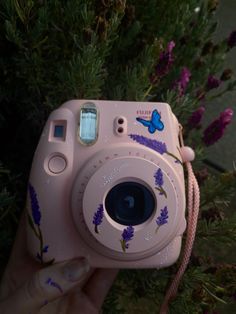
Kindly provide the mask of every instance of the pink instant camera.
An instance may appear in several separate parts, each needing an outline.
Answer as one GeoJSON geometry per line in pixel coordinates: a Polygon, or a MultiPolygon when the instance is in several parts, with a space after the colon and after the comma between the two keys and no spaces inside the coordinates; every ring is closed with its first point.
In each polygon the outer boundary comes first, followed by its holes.
{"type": "Polygon", "coordinates": [[[92,267],[131,268],[161,268],[173,264],[180,254],[182,235],[186,227],[185,212],[185,192],[184,177],[179,140],[179,124],[169,105],[164,103],[87,100],[72,100],[64,104],[58,109],[52,112],[43,130],[33,161],[28,188],[27,207],[28,217],[27,232],[29,253],[43,264],[62,261],[85,256],[92,267]]]}

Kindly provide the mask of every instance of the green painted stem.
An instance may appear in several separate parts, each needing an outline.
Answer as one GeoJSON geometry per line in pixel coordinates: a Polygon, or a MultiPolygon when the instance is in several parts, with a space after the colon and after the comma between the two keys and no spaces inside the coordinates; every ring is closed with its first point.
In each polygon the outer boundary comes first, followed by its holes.
{"type": "Polygon", "coordinates": [[[183,164],[183,163],[178,157],[173,154],[169,152],[166,152],[166,154],[172,157],[178,161],[179,161],[182,166],[183,164]]]}

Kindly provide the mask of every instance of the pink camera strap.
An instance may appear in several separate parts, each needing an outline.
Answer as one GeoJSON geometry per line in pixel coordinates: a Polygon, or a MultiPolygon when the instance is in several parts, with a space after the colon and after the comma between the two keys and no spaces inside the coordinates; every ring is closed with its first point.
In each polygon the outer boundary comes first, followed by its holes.
{"type": "MultiPolygon", "coordinates": [[[[195,237],[198,218],[200,202],[200,193],[198,183],[195,176],[190,162],[186,160],[185,164],[188,174],[188,208],[187,229],[186,240],[182,255],[182,260],[179,268],[170,286],[167,291],[163,302],[160,310],[160,314],[166,314],[168,311],[168,305],[171,300],[176,297],[179,284],[189,262],[194,242],[195,237]]],[[[183,146],[182,130],[180,130],[180,138],[181,146],[183,146]]]]}

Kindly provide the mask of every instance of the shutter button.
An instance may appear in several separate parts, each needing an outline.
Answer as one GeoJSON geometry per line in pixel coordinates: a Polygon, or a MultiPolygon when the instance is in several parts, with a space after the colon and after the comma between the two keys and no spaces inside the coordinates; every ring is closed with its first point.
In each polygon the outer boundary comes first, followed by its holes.
{"type": "Polygon", "coordinates": [[[58,174],[62,172],[63,172],[66,167],[67,164],[65,158],[64,158],[61,156],[53,156],[49,161],[48,166],[49,170],[53,173],[58,174]]]}

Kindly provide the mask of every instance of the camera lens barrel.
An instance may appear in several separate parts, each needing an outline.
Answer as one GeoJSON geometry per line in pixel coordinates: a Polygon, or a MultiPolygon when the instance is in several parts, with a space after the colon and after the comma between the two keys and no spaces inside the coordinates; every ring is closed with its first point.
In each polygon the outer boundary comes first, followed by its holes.
{"type": "Polygon", "coordinates": [[[135,182],[123,182],[113,187],[108,193],[105,200],[105,207],[107,212],[114,221],[123,225],[137,225],[141,224],[149,219],[152,215],[155,209],[155,200],[153,195],[149,189],[143,185],[139,183],[135,182]]]}

